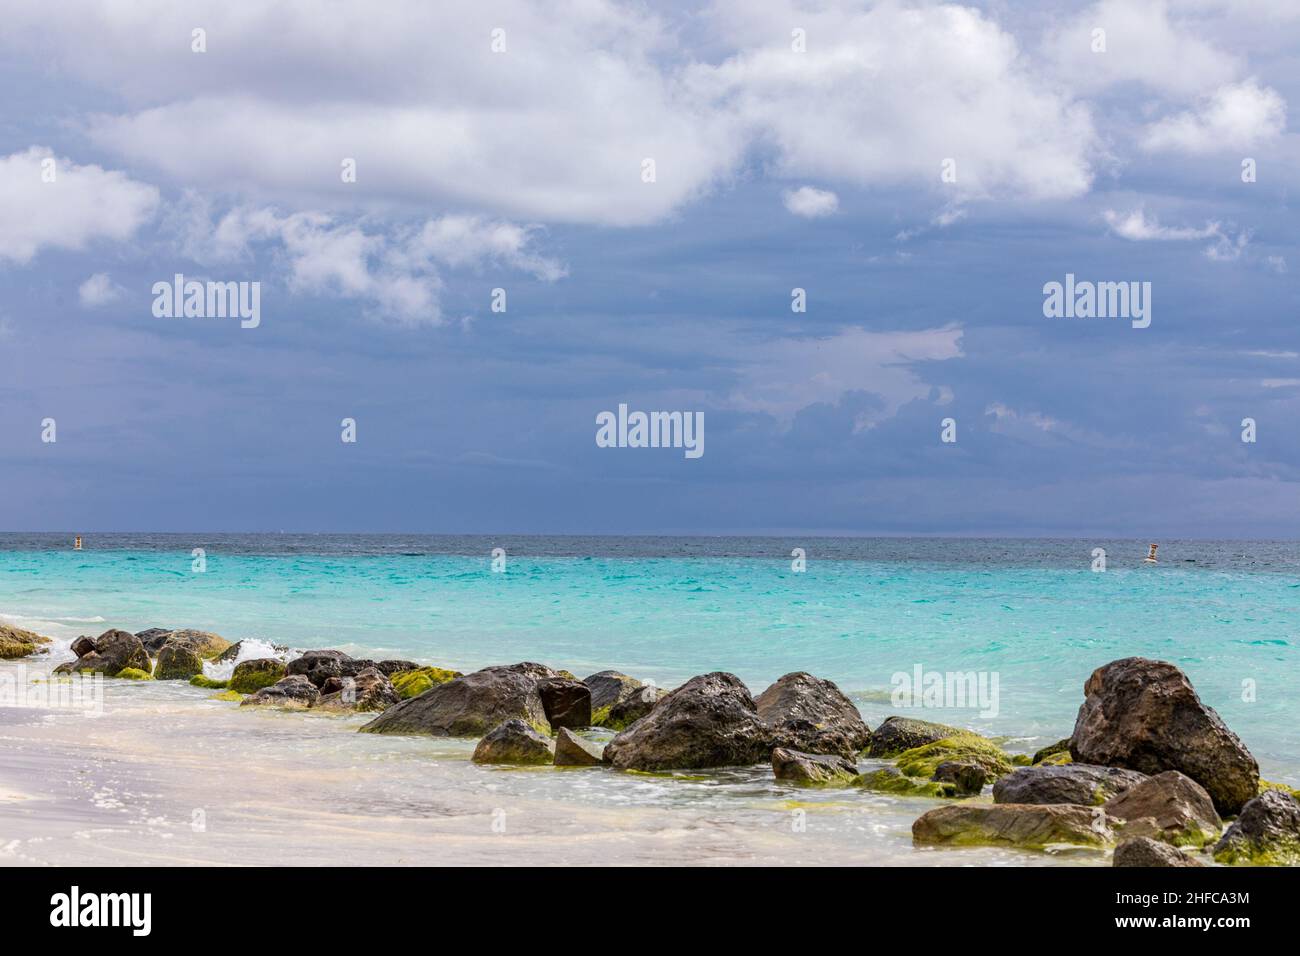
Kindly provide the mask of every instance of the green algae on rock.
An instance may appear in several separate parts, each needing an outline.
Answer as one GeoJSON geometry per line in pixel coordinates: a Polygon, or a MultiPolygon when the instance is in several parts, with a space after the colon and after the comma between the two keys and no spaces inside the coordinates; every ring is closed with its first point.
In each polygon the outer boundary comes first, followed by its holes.
{"type": "Polygon", "coordinates": [[[206,689],[224,689],[228,687],[229,682],[226,680],[220,680],[209,677],[201,673],[190,678],[189,683],[194,686],[206,689]]]}
{"type": "Polygon", "coordinates": [[[285,676],[285,664],[277,659],[271,658],[261,658],[242,662],[236,666],[228,684],[231,690],[248,695],[275,683],[285,676]]]}
{"type": "Polygon", "coordinates": [[[117,672],[114,676],[115,678],[133,680],[154,680],[153,676],[142,668],[125,668],[117,672]]]}
{"type": "Polygon", "coordinates": [[[912,824],[913,843],[925,845],[971,846],[1002,845],[1028,849],[1045,849],[1058,844],[1102,848],[1113,842],[1111,823],[1103,809],[1063,804],[1037,805],[998,804],[992,805],[967,802],[929,810],[912,824]]]}
{"type": "Polygon", "coordinates": [[[46,651],[43,645],[51,643],[51,639],[24,629],[5,624],[0,624],[0,659],[15,659],[46,651]]]}
{"type": "Polygon", "coordinates": [[[431,666],[393,673],[390,679],[394,690],[400,699],[407,699],[418,696],[433,687],[464,675],[457,671],[431,666]]]}
{"type": "Polygon", "coordinates": [[[1008,756],[998,747],[987,739],[968,731],[961,731],[955,735],[905,751],[896,758],[895,765],[906,776],[932,779],[939,765],[949,761],[960,761],[978,764],[993,779],[1012,772],[1014,768],[1008,756]]]}

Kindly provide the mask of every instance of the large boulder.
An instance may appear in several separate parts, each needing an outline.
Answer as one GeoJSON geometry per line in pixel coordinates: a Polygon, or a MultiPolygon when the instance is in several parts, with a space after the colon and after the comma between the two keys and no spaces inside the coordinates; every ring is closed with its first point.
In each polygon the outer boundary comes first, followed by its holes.
{"type": "Polygon", "coordinates": [[[1202,703],[1183,672],[1170,663],[1135,657],[1114,661],[1095,670],[1084,685],[1085,700],[1079,711],[1071,741],[1071,756],[1077,762],[1124,767],[1152,775],[1176,769],[1202,785],[1213,799],[1219,814],[1234,815],[1258,792],[1259,777],[1258,764],[1239,738],[1226,727],[1215,711],[1202,703]]]}
{"type": "Polygon", "coordinates": [[[884,721],[869,736],[865,749],[865,756],[885,758],[897,756],[903,752],[967,732],[959,728],[907,717],[891,716],[884,721]]]}
{"type": "Polygon", "coordinates": [[[321,709],[344,712],[369,712],[382,711],[398,703],[400,699],[388,678],[376,668],[366,668],[353,677],[329,678],[320,689],[321,695],[317,705],[321,709]]]}
{"type": "Polygon", "coordinates": [[[754,700],[760,717],[772,727],[776,739],[782,747],[810,754],[835,754],[848,758],[855,757],[867,744],[870,733],[858,710],[834,683],[803,672],[793,672],[780,678],[754,700]]]}
{"type": "Polygon", "coordinates": [[[194,645],[184,641],[169,641],[162,646],[158,653],[153,677],[157,680],[189,680],[193,677],[203,673],[203,659],[194,645]]]}
{"type": "Polygon", "coordinates": [[[360,662],[341,651],[330,649],[308,650],[286,665],[286,674],[290,676],[305,676],[318,688],[322,688],[328,679],[355,675],[366,666],[372,666],[373,662],[360,662]]]}
{"type": "Polygon", "coordinates": [[[287,675],[284,663],[274,658],[261,658],[241,662],[235,667],[228,685],[230,689],[238,693],[251,694],[263,688],[274,684],[287,675]]]}
{"type": "Polygon", "coordinates": [[[0,624],[0,659],[14,659],[45,651],[44,645],[49,644],[51,639],[31,631],[5,624],[0,624]]]}
{"type": "Polygon", "coordinates": [[[1108,816],[1125,821],[1124,836],[1146,836],[1177,845],[1202,846],[1218,836],[1222,822],[1208,793],[1197,783],[1178,771],[1167,771],[1141,781],[1105,803],[1104,808],[1108,816]]]}
{"type": "Polygon", "coordinates": [[[524,720],[515,718],[505,721],[480,740],[473,753],[472,760],[477,763],[528,765],[541,765],[554,763],[556,743],[537,731],[524,720]]]}
{"type": "Polygon", "coordinates": [[[606,727],[613,730],[623,730],[652,710],[667,692],[617,671],[607,670],[586,677],[582,682],[591,690],[592,725],[606,727]]]}
{"type": "Polygon", "coordinates": [[[81,656],[76,661],[63,664],[55,669],[55,673],[78,673],[88,671],[110,677],[116,676],[120,671],[131,669],[151,673],[153,665],[140,640],[133,633],[112,629],[95,639],[95,650],[81,656]]]}
{"type": "Polygon", "coordinates": [[[192,629],[179,629],[169,633],[158,646],[160,650],[166,643],[181,641],[186,642],[194,646],[201,657],[205,659],[212,659],[217,657],[231,646],[230,642],[216,634],[192,629]]]}
{"type": "Polygon", "coordinates": [[[261,688],[241,701],[241,706],[271,706],[289,709],[306,709],[314,706],[320,698],[320,692],[311,682],[301,675],[287,676],[270,685],[261,688]]]}
{"type": "Polygon", "coordinates": [[[645,685],[637,679],[613,670],[607,670],[590,675],[583,680],[590,690],[593,711],[609,708],[623,696],[645,685]]]}
{"type": "Polygon", "coordinates": [[[624,696],[610,706],[600,725],[612,730],[620,730],[625,729],[652,711],[657,704],[667,696],[669,692],[652,685],[643,685],[624,696]]]}
{"type": "Polygon", "coordinates": [[[559,728],[556,733],[554,756],[555,766],[595,766],[602,763],[602,747],[577,735],[567,728],[559,728]]]}
{"type": "Polygon", "coordinates": [[[135,636],[140,639],[147,652],[155,656],[169,637],[175,631],[172,629],[155,627],[136,632],[135,636]]]}
{"type": "Polygon", "coordinates": [[[925,845],[1004,845],[1030,849],[1040,849],[1059,844],[1104,847],[1113,840],[1111,822],[1100,808],[1071,805],[1038,805],[962,803],[930,810],[913,822],[912,831],[914,843],[925,845]]]}
{"type": "Polygon", "coordinates": [[[471,737],[484,735],[505,721],[518,717],[541,731],[549,732],[550,728],[537,684],[542,680],[560,675],[545,665],[526,663],[489,667],[434,686],[417,696],[400,702],[360,729],[372,733],[471,737]]]}
{"type": "Polygon", "coordinates": [[[799,752],[781,747],[773,749],[771,757],[775,780],[803,786],[815,786],[853,783],[857,778],[857,768],[853,761],[837,754],[812,754],[799,752]]]}
{"type": "Polygon", "coordinates": [[[1022,767],[996,781],[993,788],[994,803],[1027,804],[1055,804],[1100,805],[1147,778],[1144,774],[1125,769],[1072,763],[1062,766],[1042,766],[1022,767]]]}
{"type": "Polygon", "coordinates": [[[1232,865],[1269,865],[1300,866],[1300,801],[1284,791],[1271,789],[1265,791],[1245,804],[1240,815],[1214,847],[1213,854],[1217,862],[1232,865]]]}
{"type": "Polygon", "coordinates": [[[539,680],[537,687],[547,719],[552,728],[584,728],[592,725],[592,707],[591,692],[588,686],[575,678],[558,676],[539,680]]]}
{"type": "Polygon", "coordinates": [[[616,768],[647,771],[749,765],[768,761],[773,745],[771,730],[758,714],[756,706],[745,685],[734,674],[715,672],[694,677],[662,699],[651,712],[615,737],[606,747],[604,758],[616,768]]]}
{"type": "Polygon", "coordinates": [[[1139,867],[1143,868],[1164,867],[1200,867],[1205,865],[1173,846],[1149,837],[1134,837],[1126,839],[1115,848],[1112,863],[1112,867],[1139,867]]]}

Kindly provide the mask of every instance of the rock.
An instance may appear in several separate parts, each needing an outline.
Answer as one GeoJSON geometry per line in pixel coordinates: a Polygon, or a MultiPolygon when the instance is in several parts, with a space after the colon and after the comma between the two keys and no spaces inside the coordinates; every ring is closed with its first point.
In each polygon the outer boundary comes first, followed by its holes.
{"type": "Polygon", "coordinates": [[[31,631],[5,624],[0,624],[0,659],[14,659],[28,656],[32,654],[45,652],[43,645],[51,643],[51,639],[31,631]]]}
{"type": "Polygon", "coordinates": [[[306,677],[298,675],[284,677],[272,684],[262,687],[241,701],[241,706],[273,706],[291,709],[303,709],[313,707],[320,699],[320,692],[306,677]]]}
{"type": "Polygon", "coordinates": [[[1202,704],[1185,675],[1173,664],[1136,657],[1114,661],[1094,671],[1085,684],[1085,700],[1078,713],[1071,745],[1072,760],[1079,762],[1124,767],[1151,775],[1177,769],[1208,790],[1220,815],[1234,815],[1258,792],[1258,764],[1242,742],[1226,727],[1214,710],[1202,704]]]}
{"type": "Polygon", "coordinates": [[[383,660],[375,664],[375,668],[391,680],[392,676],[398,673],[407,672],[419,669],[420,666],[414,662],[402,660],[383,660]]]}
{"type": "Polygon", "coordinates": [[[989,778],[994,779],[1012,772],[1013,767],[1007,755],[998,747],[987,739],[968,731],[959,731],[956,735],[905,751],[896,758],[895,766],[907,776],[932,779],[940,764],[950,761],[958,761],[975,764],[981,767],[989,778]]]}
{"type": "Polygon", "coordinates": [[[376,668],[366,668],[354,677],[329,678],[321,689],[321,697],[316,706],[322,709],[352,712],[363,712],[382,711],[398,703],[400,699],[386,676],[376,668]]]}
{"type": "Polygon", "coordinates": [[[360,729],[364,732],[445,736],[481,736],[510,718],[519,718],[542,731],[550,730],[537,685],[540,680],[559,676],[549,668],[533,662],[490,667],[434,686],[419,695],[400,702],[360,729]]]}
{"type": "Polygon", "coordinates": [[[219,654],[213,659],[215,663],[224,663],[236,661],[242,651],[242,647],[243,641],[238,641],[219,654]]]}
{"type": "Polygon", "coordinates": [[[846,758],[855,757],[868,743],[870,732],[857,709],[834,683],[803,672],[785,674],[755,699],[759,716],[772,727],[776,739],[782,747],[810,754],[837,754],[846,758]]]}
{"type": "Polygon", "coordinates": [[[593,712],[609,708],[623,696],[645,685],[641,681],[614,670],[607,670],[590,675],[582,681],[591,690],[591,703],[593,712]]]}
{"type": "Polygon", "coordinates": [[[554,756],[554,763],[558,766],[594,766],[602,763],[601,747],[575,734],[567,728],[561,728],[556,732],[554,756]]]}
{"type": "Polygon", "coordinates": [[[591,691],[586,685],[577,679],[566,677],[553,677],[539,681],[537,687],[547,719],[552,728],[584,728],[592,725],[591,691]]]}
{"type": "Polygon", "coordinates": [[[937,766],[931,779],[936,782],[952,784],[955,796],[972,796],[980,794],[989,777],[984,767],[977,763],[961,760],[943,762],[937,766]]]}
{"type": "MultiPolygon", "coordinates": [[[[71,644],[71,650],[78,658],[95,650],[95,644],[93,639],[87,636],[82,635],[71,644]]],[[[1,652],[0,656],[4,656],[1,652]]]]}
{"type": "Polygon", "coordinates": [[[354,676],[358,669],[354,669],[349,673],[344,663],[354,661],[350,656],[340,651],[331,649],[305,651],[300,657],[288,662],[286,666],[286,674],[292,676],[305,676],[318,688],[322,687],[330,677],[354,676]]]}
{"type": "Polygon", "coordinates": [[[865,756],[876,757],[894,757],[906,751],[967,732],[958,728],[906,717],[890,716],[869,736],[865,756]]]}
{"type": "Polygon", "coordinates": [[[274,684],[286,675],[285,663],[273,658],[260,658],[241,662],[236,666],[228,683],[230,689],[239,693],[251,694],[263,688],[274,684]]]}
{"type": "Polygon", "coordinates": [[[153,680],[153,676],[149,671],[138,668],[122,668],[113,676],[118,679],[137,680],[147,681],[148,680],[153,680]]]}
{"type": "Polygon", "coordinates": [[[913,796],[937,798],[953,797],[957,795],[955,785],[951,783],[914,779],[902,774],[896,767],[883,767],[863,774],[856,779],[855,784],[865,790],[904,796],[913,796]]]}
{"type": "Polygon", "coordinates": [[[220,680],[212,678],[200,673],[191,677],[189,681],[191,685],[201,688],[210,689],[227,689],[229,682],[226,680],[220,680]]]}
{"type": "Polygon", "coordinates": [[[1044,762],[1048,758],[1064,754],[1068,759],[1070,748],[1070,739],[1066,738],[1037,751],[1032,755],[1031,765],[1037,765],[1044,762]]]}
{"type": "Polygon", "coordinates": [[[1110,822],[1101,808],[1054,804],[1050,805],[986,804],[966,802],[929,810],[912,824],[913,843],[935,845],[1006,845],[1030,849],[1040,849],[1059,844],[1103,847],[1113,840],[1110,822]]]}
{"type": "Polygon", "coordinates": [[[1064,766],[1042,765],[1020,768],[996,781],[993,788],[993,801],[1000,804],[1072,804],[1090,806],[1100,805],[1148,778],[1139,772],[1117,768],[1072,763],[1064,766]]]}
{"type": "Polygon", "coordinates": [[[203,673],[203,661],[196,647],[185,641],[169,641],[159,650],[153,677],[158,680],[189,680],[193,677],[203,673]]]}
{"type": "Polygon", "coordinates": [[[1147,836],[1176,845],[1202,846],[1216,837],[1222,828],[1222,822],[1208,793],[1197,783],[1178,771],[1166,771],[1141,781],[1106,802],[1104,808],[1108,816],[1125,820],[1124,836],[1147,836]]]}
{"type": "Polygon", "coordinates": [[[156,627],[143,630],[135,634],[150,655],[156,655],[163,645],[169,635],[173,633],[173,629],[158,628],[156,627]]]}
{"type": "Polygon", "coordinates": [[[644,685],[632,691],[610,706],[600,725],[612,730],[621,730],[626,729],[652,711],[656,705],[668,695],[667,691],[651,685],[644,685]]]}
{"type": "Polygon", "coordinates": [[[668,693],[658,688],[616,671],[608,670],[591,675],[583,680],[592,692],[592,725],[606,727],[613,730],[623,730],[648,713],[668,693]]]}
{"type": "Polygon", "coordinates": [[[56,673],[76,673],[87,671],[111,677],[128,668],[142,671],[147,674],[152,671],[153,664],[139,639],[129,632],[114,629],[105,632],[95,640],[95,650],[83,655],[74,662],[65,663],[54,669],[56,673]]]}
{"type": "Polygon", "coordinates": [[[1269,789],[1247,802],[1237,820],[1231,824],[1214,848],[1213,855],[1217,862],[1232,865],[1267,865],[1300,866],[1300,800],[1279,790],[1269,789]]]}
{"type": "Polygon", "coordinates": [[[194,646],[201,657],[206,660],[215,658],[231,646],[230,642],[216,634],[192,629],[181,629],[170,632],[159,645],[159,649],[166,643],[176,641],[184,641],[194,646]]]}
{"type": "Polygon", "coordinates": [[[750,765],[769,760],[773,744],[771,730],[759,716],[753,700],[744,684],[733,674],[716,672],[694,677],[662,699],[651,712],[615,737],[606,747],[604,758],[617,768],[649,771],[750,765]]]}
{"type": "Polygon", "coordinates": [[[1170,845],[1148,837],[1134,837],[1125,840],[1115,849],[1112,863],[1113,867],[1200,867],[1204,865],[1184,852],[1170,845]]]}
{"type": "Polygon", "coordinates": [[[508,719],[495,728],[478,743],[471,759],[477,763],[538,765],[553,763],[557,743],[536,730],[523,719],[508,719]]]}
{"type": "Polygon", "coordinates": [[[406,699],[420,695],[432,687],[462,676],[461,672],[430,666],[407,671],[400,671],[392,675],[391,680],[400,699],[406,699]]]}
{"type": "Polygon", "coordinates": [[[856,763],[838,754],[812,754],[799,752],[781,747],[772,750],[771,759],[776,780],[803,786],[852,783],[858,778],[856,763]]]}

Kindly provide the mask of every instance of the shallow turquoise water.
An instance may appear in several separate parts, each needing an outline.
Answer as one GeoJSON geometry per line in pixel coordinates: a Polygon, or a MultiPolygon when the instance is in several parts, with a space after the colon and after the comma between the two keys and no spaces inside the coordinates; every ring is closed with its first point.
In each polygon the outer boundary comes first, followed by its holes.
{"type": "Polygon", "coordinates": [[[1106,542],[1111,561],[1105,574],[1090,571],[1092,542],[791,541],[772,539],[521,539],[500,542],[509,553],[504,573],[491,570],[492,539],[285,538],[273,536],[191,541],[171,536],[87,539],[87,551],[71,551],[66,536],[27,538],[0,541],[0,615],[62,638],[114,628],[193,627],[217,631],[232,640],[255,637],[300,648],[327,646],[378,656],[412,657],[466,670],[491,663],[538,660],[581,675],[610,666],[669,687],[700,671],[723,669],[737,673],[756,692],[788,670],[807,670],[835,681],[857,700],[869,723],[900,709],[890,703],[891,678],[897,671],[984,672],[998,677],[997,715],[985,718],[973,707],[914,710],[915,715],[1024,739],[1024,747],[1068,735],[1090,670],[1119,656],[1144,655],[1176,662],[1258,757],[1266,776],[1300,785],[1300,659],[1297,655],[1300,585],[1295,544],[1170,542],[1156,567],[1141,564],[1144,544],[1106,542]],[[194,574],[190,546],[207,547],[207,571],[194,574]],[[792,572],[789,551],[806,547],[807,571],[792,572]]]}

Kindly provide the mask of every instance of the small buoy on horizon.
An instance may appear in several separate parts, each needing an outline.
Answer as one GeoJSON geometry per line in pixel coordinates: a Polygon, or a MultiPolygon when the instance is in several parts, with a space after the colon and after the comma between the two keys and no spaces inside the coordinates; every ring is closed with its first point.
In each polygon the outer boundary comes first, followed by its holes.
{"type": "Polygon", "coordinates": [[[1158,563],[1156,555],[1157,554],[1158,544],[1152,543],[1149,546],[1149,555],[1144,559],[1144,563],[1158,563]]]}
{"type": "Polygon", "coordinates": [[[82,550],[82,538],[80,535],[76,535],[74,543],[74,550],[82,550]]]}

